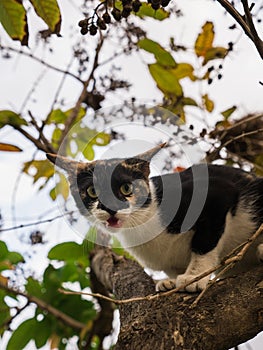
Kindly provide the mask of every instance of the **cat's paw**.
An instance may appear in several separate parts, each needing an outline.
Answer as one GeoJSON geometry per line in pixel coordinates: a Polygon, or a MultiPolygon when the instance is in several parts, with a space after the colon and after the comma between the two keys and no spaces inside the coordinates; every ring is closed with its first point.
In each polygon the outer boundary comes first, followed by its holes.
{"type": "MultiPolygon", "coordinates": [[[[208,275],[207,277],[203,278],[202,279],[192,283],[183,288],[182,290],[193,293],[201,291],[206,288],[210,278],[208,275]]],[[[196,277],[195,275],[183,274],[179,275],[178,274],[176,281],[176,287],[182,287],[186,284],[187,284],[191,281],[196,277]]]]}
{"type": "Polygon", "coordinates": [[[176,279],[165,279],[158,281],[156,284],[156,291],[161,292],[167,291],[172,289],[176,288],[176,279]]]}
{"type": "Polygon", "coordinates": [[[257,248],[257,257],[260,262],[263,263],[263,243],[262,243],[258,245],[257,248]]]}

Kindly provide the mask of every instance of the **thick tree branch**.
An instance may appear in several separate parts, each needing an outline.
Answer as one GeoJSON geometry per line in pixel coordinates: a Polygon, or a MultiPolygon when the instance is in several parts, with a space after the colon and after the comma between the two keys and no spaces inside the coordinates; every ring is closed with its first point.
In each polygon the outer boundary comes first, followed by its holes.
{"type": "MultiPolygon", "coordinates": [[[[218,282],[209,289],[196,307],[192,306],[197,295],[182,293],[176,293],[166,297],[120,305],[121,329],[116,349],[139,349],[144,343],[144,350],[151,349],[167,349],[184,350],[188,349],[203,350],[212,350],[229,349],[253,337],[263,329],[263,267],[260,267],[245,274],[218,282]]],[[[154,292],[154,284],[152,280],[135,261],[131,261],[125,258],[116,257],[108,248],[97,247],[91,258],[92,267],[98,278],[110,292],[113,292],[117,299],[125,299],[138,296],[145,296],[154,292]]]]}

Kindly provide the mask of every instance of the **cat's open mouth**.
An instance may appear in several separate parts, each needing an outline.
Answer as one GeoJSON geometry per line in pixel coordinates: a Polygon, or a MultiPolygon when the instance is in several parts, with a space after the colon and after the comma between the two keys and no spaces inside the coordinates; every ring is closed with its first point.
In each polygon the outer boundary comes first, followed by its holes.
{"type": "Polygon", "coordinates": [[[113,216],[112,216],[107,220],[106,224],[108,227],[117,228],[121,228],[122,226],[122,221],[117,218],[113,216]]]}

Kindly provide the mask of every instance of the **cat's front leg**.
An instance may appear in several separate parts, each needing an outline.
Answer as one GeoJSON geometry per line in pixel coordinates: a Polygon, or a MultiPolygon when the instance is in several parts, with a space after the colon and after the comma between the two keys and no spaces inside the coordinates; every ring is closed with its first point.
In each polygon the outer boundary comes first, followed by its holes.
{"type": "MultiPolygon", "coordinates": [[[[218,254],[216,249],[202,255],[192,252],[190,262],[184,274],[181,274],[174,278],[159,281],[156,287],[158,291],[164,291],[184,286],[203,273],[218,265],[219,259],[218,254]]],[[[190,284],[181,289],[190,292],[196,292],[205,289],[210,279],[210,275],[209,275],[201,279],[190,284]]]]}

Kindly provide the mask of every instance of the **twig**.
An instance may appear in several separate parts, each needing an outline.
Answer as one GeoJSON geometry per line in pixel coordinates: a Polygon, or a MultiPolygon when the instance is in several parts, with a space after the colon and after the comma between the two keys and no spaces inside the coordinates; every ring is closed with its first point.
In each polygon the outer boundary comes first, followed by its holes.
{"type": "Polygon", "coordinates": [[[29,295],[25,293],[7,286],[0,282],[0,289],[7,291],[7,292],[15,295],[19,295],[24,297],[31,303],[38,305],[41,309],[45,310],[54,316],[59,320],[65,324],[73,328],[78,329],[83,329],[86,325],[76,320],[47,303],[40,299],[34,296],[29,295]]]}
{"type": "MultiPolygon", "coordinates": [[[[146,296],[140,297],[136,297],[122,300],[113,298],[97,293],[79,292],[67,290],[60,288],[59,291],[60,292],[67,295],[84,295],[102,299],[113,303],[117,305],[121,305],[130,303],[134,302],[145,301],[150,301],[162,297],[171,295],[177,292],[182,291],[188,286],[193,283],[198,281],[216,271],[224,269],[230,265],[232,269],[234,264],[241,260],[251,245],[259,236],[263,231],[263,224],[258,228],[258,229],[248,240],[241,244],[232,251],[223,259],[221,263],[214,267],[197,276],[188,282],[181,286],[171,290],[164,292],[159,292],[155,294],[150,294],[146,296]],[[238,252],[235,256],[232,255],[238,252]]],[[[207,289],[204,289],[199,296],[193,304],[195,306],[201,298],[204,293],[207,289]]]]}
{"type": "MultiPolygon", "coordinates": [[[[93,65],[90,73],[89,76],[83,84],[83,88],[74,108],[73,109],[70,115],[66,121],[60,138],[59,145],[61,145],[62,144],[64,139],[77,118],[82,102],[86,99],[87,89],[92,80],[94,80],[94,74],[96,70],[99,65],[98,59],[104,42],[104,39],[102,35],[98,44],[96,48],[95,56],[93,61],[93,65]]],[[[61,150],[61,153],[64,153],[63,150],[61,150]]]]}
{"type": "Polygon", "coordinates": [[[253,38],[253,41],[259,53],[263,60],[263,42],[260,38],[254,25],[251,13],[252,8],[249,8],[247,0],[241,0],[244,10],[245,14],[246,22],[250,30],[250,32],[253,38]]]}
{"type": "Polygon", "coordinates": [[[27,94],[21,106],[19,114],[23,114],[22,113],[30,97],[36,89],[36,88],[41,81],[47,72],[45,68],[36,79],[33,84],[31,88],[27,94]]]}
{"type": "MultiPolygon", "coordinates": [[[[227,141],[219,146],[220,147],[215,148],[212,152],[208,154],[207,158],[208,162],[210,160],[211,162],[211,157],[213,161],[216,154],[217,155],[218,155],[220,150],[221,150],[226,147],[230,144],[234,142],[247,136],[255,135],[261,133],[263,133],[263,128],[259,128],[261,129],[254,130],[247,132],[243,132],[243,133],[232,138],[227,141]]],[[[224,136],[226,135],[229,129],[227,129],[224,134],[224,136]]],[[[219,140],[223,140],[221,136],[219,140]]],[[[256,166],[254,163],[252,164],[255,166],[256,166]]],[[[231,127],[234,128],[234,127],[235,126],[231,127]]],[[[241,124],[244,122],[240,123],[241,124]]],[[[227,151],[230,153],[228,150],[227,151]]]]}
{"type": "Polygon", "coordinates": [[[247,36],[253,41],[254,38],[253,37],[250,31],[250,29],[243,17],[228,0],[217,0],[225,9],[238,23],[242,28],[247,36]]]}
{"type": "Polygon", "coordinates": [[[26,224],[22,224],[17,226],[1,229],[0,228],[0,233],[3,232],[11,231],[16,229],[20,229],[23,228],[37,225],[47,223],[49,223],[63,217],[63,216],[67,215],[71,215],[75,212],[73,211],[59,215],[56,216],[52,218],[44,220],[31,223],[26,224]]]}
{"type": "Polygon", "coordinates": [[[258,114],[256,115],[252,115],[252,116],[245,119],[241,118],[243,119],[238,122],[235,122],[234,124],[229,127],[226,128],[220,137],[219,140],[222,140],[227,134],[230,131],[238,127],[243,124],[245,124],[260,118],[263,118],[263,114],[258,114]]]}
{"type": "Polygon", "coordinates": [[[247,0],[241,0],[243,5],[244,10],[246,15],[244,18],[228,0],[217,0],[225,9],[236,21],[242,28],[247,36],[252,40],[256,47],[258,52],[263,60],[263,41],[260,39],[254,26],[249,7],[248,8],[247,0]]]}
{"type": "Polygon", "coordinates": [[[248,132],[243,132],[242,134],[238,135],[231,139],[225,142],[224,144],[220,145],[220,147],[216,150],[219,150],[223,148],[228,146],[230,144],[236,141],[237,140],[247,136],[258,134],[263,132],[263,128],[262,128],[248,132]]]}
{"type": "Polygon", "coordinates": [[[206,292],[216,281],[221,275],[223,275],[230,269],[238,262],[241,260],[249,248],[252,244],[259,236],[263,231],[263,224],[260,225],[260,226],[254,234],[245,242],[234,249],[223,261],[223,269],[221,266],[221,271],[219,271],[219,272],[207,286],[198,296],[192,305],[194,308],[206,292]]]}
{"type": "Polygon", "coordinates": [[[31,118],[31,123],[35,128],[38,131],[39,135],[39,140],[43,142],[44,146],[45,144],[50,153],[56,153],[56,151],[51,144],[46,138],[43,132],[43,128],[41,125],[41,128],[38,124],[31,111],[29,110],[28,112],[31,118]]]}
{"type": "Polygon", "coordinates": [[[66,71],[60,68],[53,66],[52,65],[37,57],[30,53],[7,46],[4,46],[0,44],[0,49],[9,50],[16,53],[21,54],[34,60],[42,64],[48,68],[67,75],[72,77],[77,80],[83,83],[82,79],[81,79],[76,75],[68,71],[66,71]]]}
{"type": "Polygon", "coordinates": [[[35,138],[25,130],[22,127],[18,126],[14,126],[12,127],[24,136],[34,144],[37,148],[38,149],[44,151],[46,153],[50,152],[49,151],[48,143],[47,145],[43,144],[40,140],[35,138]]]}

